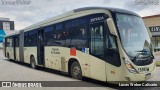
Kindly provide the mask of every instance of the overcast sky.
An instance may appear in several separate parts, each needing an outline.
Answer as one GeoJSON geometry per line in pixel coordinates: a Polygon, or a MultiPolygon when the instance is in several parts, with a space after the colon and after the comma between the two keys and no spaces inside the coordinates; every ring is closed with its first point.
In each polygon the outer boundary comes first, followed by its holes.
{"type": "MultiPolygon", "coordinates": [[[[141,16],[147,16],[151,15],[160,14],[160,5],[136,5],[135,0],[24,0],[26,1],[30,1],[30,4],[26,5],[7,5],[2,2],[3,1],[8,1],[6,0],[0,0],[0,17],[3,17],[10,18],[10,20],[15,21],[15,29],[18,30],[22,29],[28,26],[38,22],[49,18],[63,13],[76,8],[93,6],[108,7],[112,7],[126,9],[135,12],[141,16]]],[[[13,1],[17,1],[15,0],[10,0],[13,1]]]]}

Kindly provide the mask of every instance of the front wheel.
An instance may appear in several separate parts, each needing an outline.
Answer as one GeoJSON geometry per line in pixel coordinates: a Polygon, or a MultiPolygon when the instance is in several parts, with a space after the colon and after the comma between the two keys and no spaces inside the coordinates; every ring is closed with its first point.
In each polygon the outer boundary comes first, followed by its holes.
{"type": "Polygon", "coordinates": [[[71,66],[71,74],[72,78],[78,79],[81,80],[82,78],[82,73],[81,68],[78,62],[73,62],[71,66]]]}

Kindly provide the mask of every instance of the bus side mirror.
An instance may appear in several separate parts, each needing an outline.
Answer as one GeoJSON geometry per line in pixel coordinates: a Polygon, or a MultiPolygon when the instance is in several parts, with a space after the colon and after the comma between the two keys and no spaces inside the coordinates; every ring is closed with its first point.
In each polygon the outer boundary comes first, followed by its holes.
{"type": "Polygon", "coordinates": [[[116,36],[118,36],[115,26],[115,25],[112,18],[109,18],[105,21],[107,22],[110,33],[116,36]]]}

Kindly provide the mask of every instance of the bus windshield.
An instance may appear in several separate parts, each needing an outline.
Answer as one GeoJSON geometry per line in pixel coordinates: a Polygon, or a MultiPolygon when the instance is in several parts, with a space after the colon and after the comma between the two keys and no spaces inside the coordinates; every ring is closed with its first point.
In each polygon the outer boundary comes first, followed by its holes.
{"type": "Polygon", "coordinates": [[[141,53],[146,52],[145,57],[148,57],[152,55],[151,50],[151,41],[149,37],[149,35],[141,17],[136,16],[132,15],[122,14],[117,13],[116,16],[116,24],[118,29],[118,33],[119,32],[122,45],[125,51],[129,57],[134,58],[140,55],[141,53]]]}

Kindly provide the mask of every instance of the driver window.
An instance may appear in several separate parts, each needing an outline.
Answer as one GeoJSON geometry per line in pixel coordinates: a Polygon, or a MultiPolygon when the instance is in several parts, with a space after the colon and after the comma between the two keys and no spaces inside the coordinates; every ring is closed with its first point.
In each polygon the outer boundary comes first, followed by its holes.
{"type": "Polygon", "coordinates": [[[107,42],[108,46],[106,50],[106,56],[105,54],[106,58],[105,56],[107,62],[118,67],[121,65],[120,60],[119,52],[118,47],[116,40],[116,36],[112,35],[109,35],[107,42]]]}

